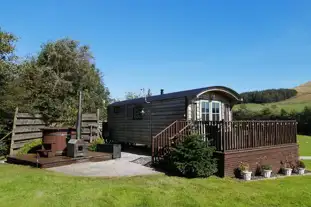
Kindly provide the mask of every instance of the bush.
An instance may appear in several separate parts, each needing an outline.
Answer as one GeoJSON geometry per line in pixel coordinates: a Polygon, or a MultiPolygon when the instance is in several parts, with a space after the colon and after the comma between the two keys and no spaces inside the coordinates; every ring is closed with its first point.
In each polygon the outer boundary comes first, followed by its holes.
{"type": "Polygon", "coordinates": [[[97,145],[100,144],[104,144],[104,140],[101,138],[97,138],[93,140],[90,144],[88,148],[88,150],[92,151],[96,151],[97,149],[97,145]]]}
{"type": "Polygon", "coordinates": [[[300,168],[305,168],[305,163],[303,161],[299,160],[297,162],[297,167],[300,168]]]}
{"type": "Polygon", "coordinates": [[[40,149],[42,145],[42,139],[36,139],[32,141],[27,143],[22,147],[19,150],[17,154],[20,155],[26,154],[35,150],[36,149],[40,149]]]}
{"type": "Polygon", "coordinates": [[[160,164],[165,169],[177,174],[183,176],[191,178],[196,177],[207,177],[217,172],[217,160],[213,156],[214,151],[215,153],[215,148],[208,145],[208,143],[204,142],[202,136],[195,134],[185,137],[184,141],[172,147],[164,158],[160,164]]]}
{"type": "Polygon", "coordinates": [[[262,168],[262,170],[272,170],[272,166],[270,165],[263,165],[262,168]]]}
{"type": "Polygon", "coordinates": [[[8,154],[8,147],[7,143],[6,143],[2,141],[0,141],[0,160],[1,158],[2,157],[8,154]]]}

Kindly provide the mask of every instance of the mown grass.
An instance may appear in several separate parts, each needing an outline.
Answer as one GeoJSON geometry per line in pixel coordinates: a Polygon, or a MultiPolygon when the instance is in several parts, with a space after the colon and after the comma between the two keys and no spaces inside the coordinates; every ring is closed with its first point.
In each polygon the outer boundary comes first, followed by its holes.
{"type": "Polygon", "coordinates": [[[311,136],[298,135],[297,140],[298,140],[299,148],[299,155],[302,156],[311,156],[311,136]]]}
{"type": "Polygon", "coordinates": [[[311,170],[311,160],[303,160],[304,164],[306,165],[306,169],[311,170]]]}
{"type": "Polygon", "coordinates": [[[311,202],[311,176],[293,177],[281,179],[252,182],[240,182],[232,179],[226,178],[225,179],[213,177],[206,179],[189,179],[165,176],[161,175],[126,178],[87,178],[67,176],[43,170],[20,166],[8,165],[0,165],[0,203],[2,207],[9,206],[18,206],[29,207],[44,206],[65,207],[74,206],[79,207],[92,206],[107,206],[111,207],[116,206],[120,207],[125,206],[140,206],[144,207],[153,206],[242,206],[284,206],[309,206],[311,202]]]}
{"type": "MultiPolygon", "coordinates": [[[[309,107],[311,107],[311,101],[307,101],[309,102],[297,102],[293,103],[289,102],[282,102],[263,104],[255,104],[253,103],[245,104],[248,110],[256,112],[258,112],[262,110],[267,107],[271,109],[273,111],[280,113],[281,109],[283,109],[288,112],[294,111],[299,112],[303,111],[306,106],[309,107]],[[276,107],[276,108],[273,107],[277,106],[276,107]]],[[[241,105],[239,104],[240,105],[235,105],[233,109],[235,111],[240,109],[241,105]]]]}

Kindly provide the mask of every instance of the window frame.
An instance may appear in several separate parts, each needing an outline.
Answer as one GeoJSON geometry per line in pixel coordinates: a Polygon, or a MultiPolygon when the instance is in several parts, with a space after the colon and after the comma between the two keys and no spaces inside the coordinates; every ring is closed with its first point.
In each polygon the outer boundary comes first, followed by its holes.
{"type": "MultiPolygon", "coordinates": [[[[200,100],[199,103],[200,103],[199,106],[199,116],[200,120],[203,120],[203,116],[205,116],[205,121],[221,121],[222,119],[222,102],[218,101],[210,100],[200,100]],[[214,113],[213,110],[213,103],[218,104],[219,104],[219,111],[218,113],[214,113]],[[205,112],[202,112],[203,107],[205,104],[205,107],[207,102],[209,107],[208,112],[207,114],[206,110],[205,112]],[[217,115],[218,114],[219,116],[219,120],[213,120],[213,115],[217,115]],[[206,115],[208,114],[208,120],[206,120],[206,115]]],[[[216,111],[216,106],[215,109],[216,111]]]]}
{"type": "Polygon", "coordinates": [[[144,116],[142,113],[142,109],[145,108],[141,105],[134,105],[132,109],[133,110],[132,113],[132,119],[135,120],[143,120],[143,116],[144,116]],[[139,116],[136,115],[139,114],[139,116]],[[136,111],[138,110],[139,112],[136,111]]]}

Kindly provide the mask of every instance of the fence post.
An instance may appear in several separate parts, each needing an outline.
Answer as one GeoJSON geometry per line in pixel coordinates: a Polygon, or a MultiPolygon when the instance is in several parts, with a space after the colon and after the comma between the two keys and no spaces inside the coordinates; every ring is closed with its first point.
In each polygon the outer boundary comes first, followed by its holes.
{"type": "Polygon", "coordinates": [[[154,152],[154,146],[155,148],[154,144],[154,140],[152,137],[152,141],[151,145],[152,143],[151,149],[152,147],[152,163],[156,162],[155,161],[155,159],[154,155],[155,157],[154,152]]]}
{"type": "Polygon", "coordinates": [[[227,150],[226,149],[226,145],[225,142],[226,144],[225,136],[225,132],[226,134],[225,129],[225,122],[223,119],[221,123],[222,123],[221,131],[222,129],[221,138],[223,147],[223,151],[227,150]]]}
{"type": "Polygon", "coordinates": [[[13,121],[12,132],[11,138],[10,149],[10,155],[13,155],[14,151],[13,150],[14,140],[16,125],[18,111],[18,107],[16,107],[16,108],[13,121]]]}
{"type": "Polygon", "coordinates": [[[97,130],[97,134],[96,132],[97,137],[96,138],[100,137],[99,136],[100,126],[99,128],[100,121],[99,123],[100,117],[99,119],[100,113],[99,109],[98,108],[96,113],[97,121],[97,128],[96,126],[97,130]]]}

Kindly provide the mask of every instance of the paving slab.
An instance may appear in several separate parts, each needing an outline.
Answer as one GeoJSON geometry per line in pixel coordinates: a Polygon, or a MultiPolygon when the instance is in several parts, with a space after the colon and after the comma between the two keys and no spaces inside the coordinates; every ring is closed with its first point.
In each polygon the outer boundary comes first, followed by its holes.
{"type": "Polygon", "coordinates": [[[124,176],[130,176],[145,175],[156,174],[161,173],[152,169],[154,168],[147,167],[139,163],[135,163],[135,161],[140,159],[145,160],[151,160],[150,156],[139,155],[131,153],[121,152],[121,158],[117,159],[99,162],[86,162],[73,164],[65,166],[55,167],[46,169],[49,170],[54,171],[76,176],[103,176],[107,177],[124,176]]]}
{"type": "Polygon", "coordinates": [[[311,160],[311,156],[300,156],[299,158],[302,160],[311,160]]]}

